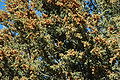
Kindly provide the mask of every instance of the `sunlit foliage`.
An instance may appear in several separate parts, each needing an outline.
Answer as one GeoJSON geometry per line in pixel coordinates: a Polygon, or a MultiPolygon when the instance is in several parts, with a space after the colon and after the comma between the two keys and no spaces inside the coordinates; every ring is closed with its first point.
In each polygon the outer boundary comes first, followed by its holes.
{"type": "MultiPolygon", "coordinates": [[[[120,35],[119,24],[110,24],[104,14],[90,14],[82,9],[84,8],[83,4],[84,2],[81,0],[6,0],[6,11],[0,11],[0,23],[8,28],[0,29],[0,79],[3,80],[60,80],[115,80],[120,78],[120,69],[119,65],[120,53],[120,35]],[[35,13],[39,10],[42,14],[41,16],[35,13]],[[18,35],[13,34],[18,32],[18,35]]],[[[112,17],[113,21],[117,18],[112,17]]]]}

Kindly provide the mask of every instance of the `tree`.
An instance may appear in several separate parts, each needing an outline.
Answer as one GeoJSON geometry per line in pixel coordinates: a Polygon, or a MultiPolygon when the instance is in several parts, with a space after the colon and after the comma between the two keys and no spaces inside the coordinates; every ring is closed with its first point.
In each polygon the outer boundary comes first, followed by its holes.
{"type": "Polygon", "coordinates": [[[1,24],[5,25],[7,28],[0,30],[0,78],[3,80],[29,80],[27,79],[34,80],[42,80],[46,79],[51,80],[80,80],[78,79],[86,80],[90,80],[109,79],[113,80],[114,79],[118,79],[120,75],[119,68],[119,63],[115,64],[120,60],[120,48],[119,30],[114,29],[114,25],[109,27],[103,24],[106,30],[102,31],[100,24],[105,18],[98,14],[90,14],[87,12],[83,11],[83,8],[81,0],[77,1],[77,0],[24,0],[6,0],[6,11],[0,11],[0,20],[1,24]],[[42,14],[42,16],[38,16],[35,11],[40,11],[42,14]],[[112,69],[117,65],[117,69],[112,69]],[[15,35],[16,32],[19,35],[15,35]],[[114,77],[111,77],[111,73],[112,75],[114,77]]]}

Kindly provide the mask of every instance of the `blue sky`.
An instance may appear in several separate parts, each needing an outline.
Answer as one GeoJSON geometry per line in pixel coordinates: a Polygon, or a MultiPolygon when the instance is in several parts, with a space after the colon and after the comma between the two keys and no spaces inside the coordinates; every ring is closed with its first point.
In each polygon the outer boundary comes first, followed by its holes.
{"type": "MultiPolygon", "coordinates": [[[[4,5],[6,4],[0,1],[0,10],[4,10],[5,6],[4,5]]],[[[4,26],[0,24],[0,28],[1,30],[4,26]]],[[[6,0],[1,0],[4,1],[6,0]]]]}

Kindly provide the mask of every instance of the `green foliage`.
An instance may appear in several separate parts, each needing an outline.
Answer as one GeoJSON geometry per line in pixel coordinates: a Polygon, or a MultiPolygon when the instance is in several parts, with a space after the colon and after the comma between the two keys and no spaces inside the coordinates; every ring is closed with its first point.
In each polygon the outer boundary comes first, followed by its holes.
{"type": "MultiPolygon", "coordinates": [[[[86,12],[82,11],[83,7],[82,2],[75,0],[30,0],[32,1],[26,0],[6,0],[6,11],[0,11],[0,23],[6,26],[7,28],[0,30],[0,79],[3,80],[60,80],[102,80],[106,79],[110,80],[119,79],[120,73],[119,60],[120,62],[120,35],[119,24],[110,24],[108,18],[104,17],[106,15],[92,14],[92,15],[86,12]],[[36,13],[36,10],[41,11],[42,16],[38,16],[36,13]],[[13,32],[18,33],[18,35],[14,35],[13,32]]],[[[115,19],[112,20],[115,21],[115,19]]]]}

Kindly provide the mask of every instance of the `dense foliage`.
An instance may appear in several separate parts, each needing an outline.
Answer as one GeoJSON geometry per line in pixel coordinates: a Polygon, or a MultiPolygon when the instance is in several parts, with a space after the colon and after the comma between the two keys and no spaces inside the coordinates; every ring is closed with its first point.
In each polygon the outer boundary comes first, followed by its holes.
{"type": "MultiPolygon", "coordinates": [[[[0,11],[0,23],[8,28],[0,29],[0,79],[3,80],[61,80],[116,80],[120,79],[120,63],[119,65],[120,59],[120,23],[119,21],[120,17],[119,12],[116,8],[117,5],[113,5],[118,3],[116,2],[104,2],[104,0],[98,1],[100,0],[95,0],[98,7],[95,8],[94,14],[90,14],[87,10],[84,9],[85,3],[84,5],[84,0],[6,0],[6,11],[0,11]],[[107,14],[107,9],[111,9],[111,14],[107,14]],[[112,4],[115,8],[110,8],[108,7],[112,4]],[[41,12],[40,15],[35,12],[41,12]],[[103,5],[106,4],[106,6],[103,5]]],[[[112,0],[107,0],[110,1],[112,0]]]]}

